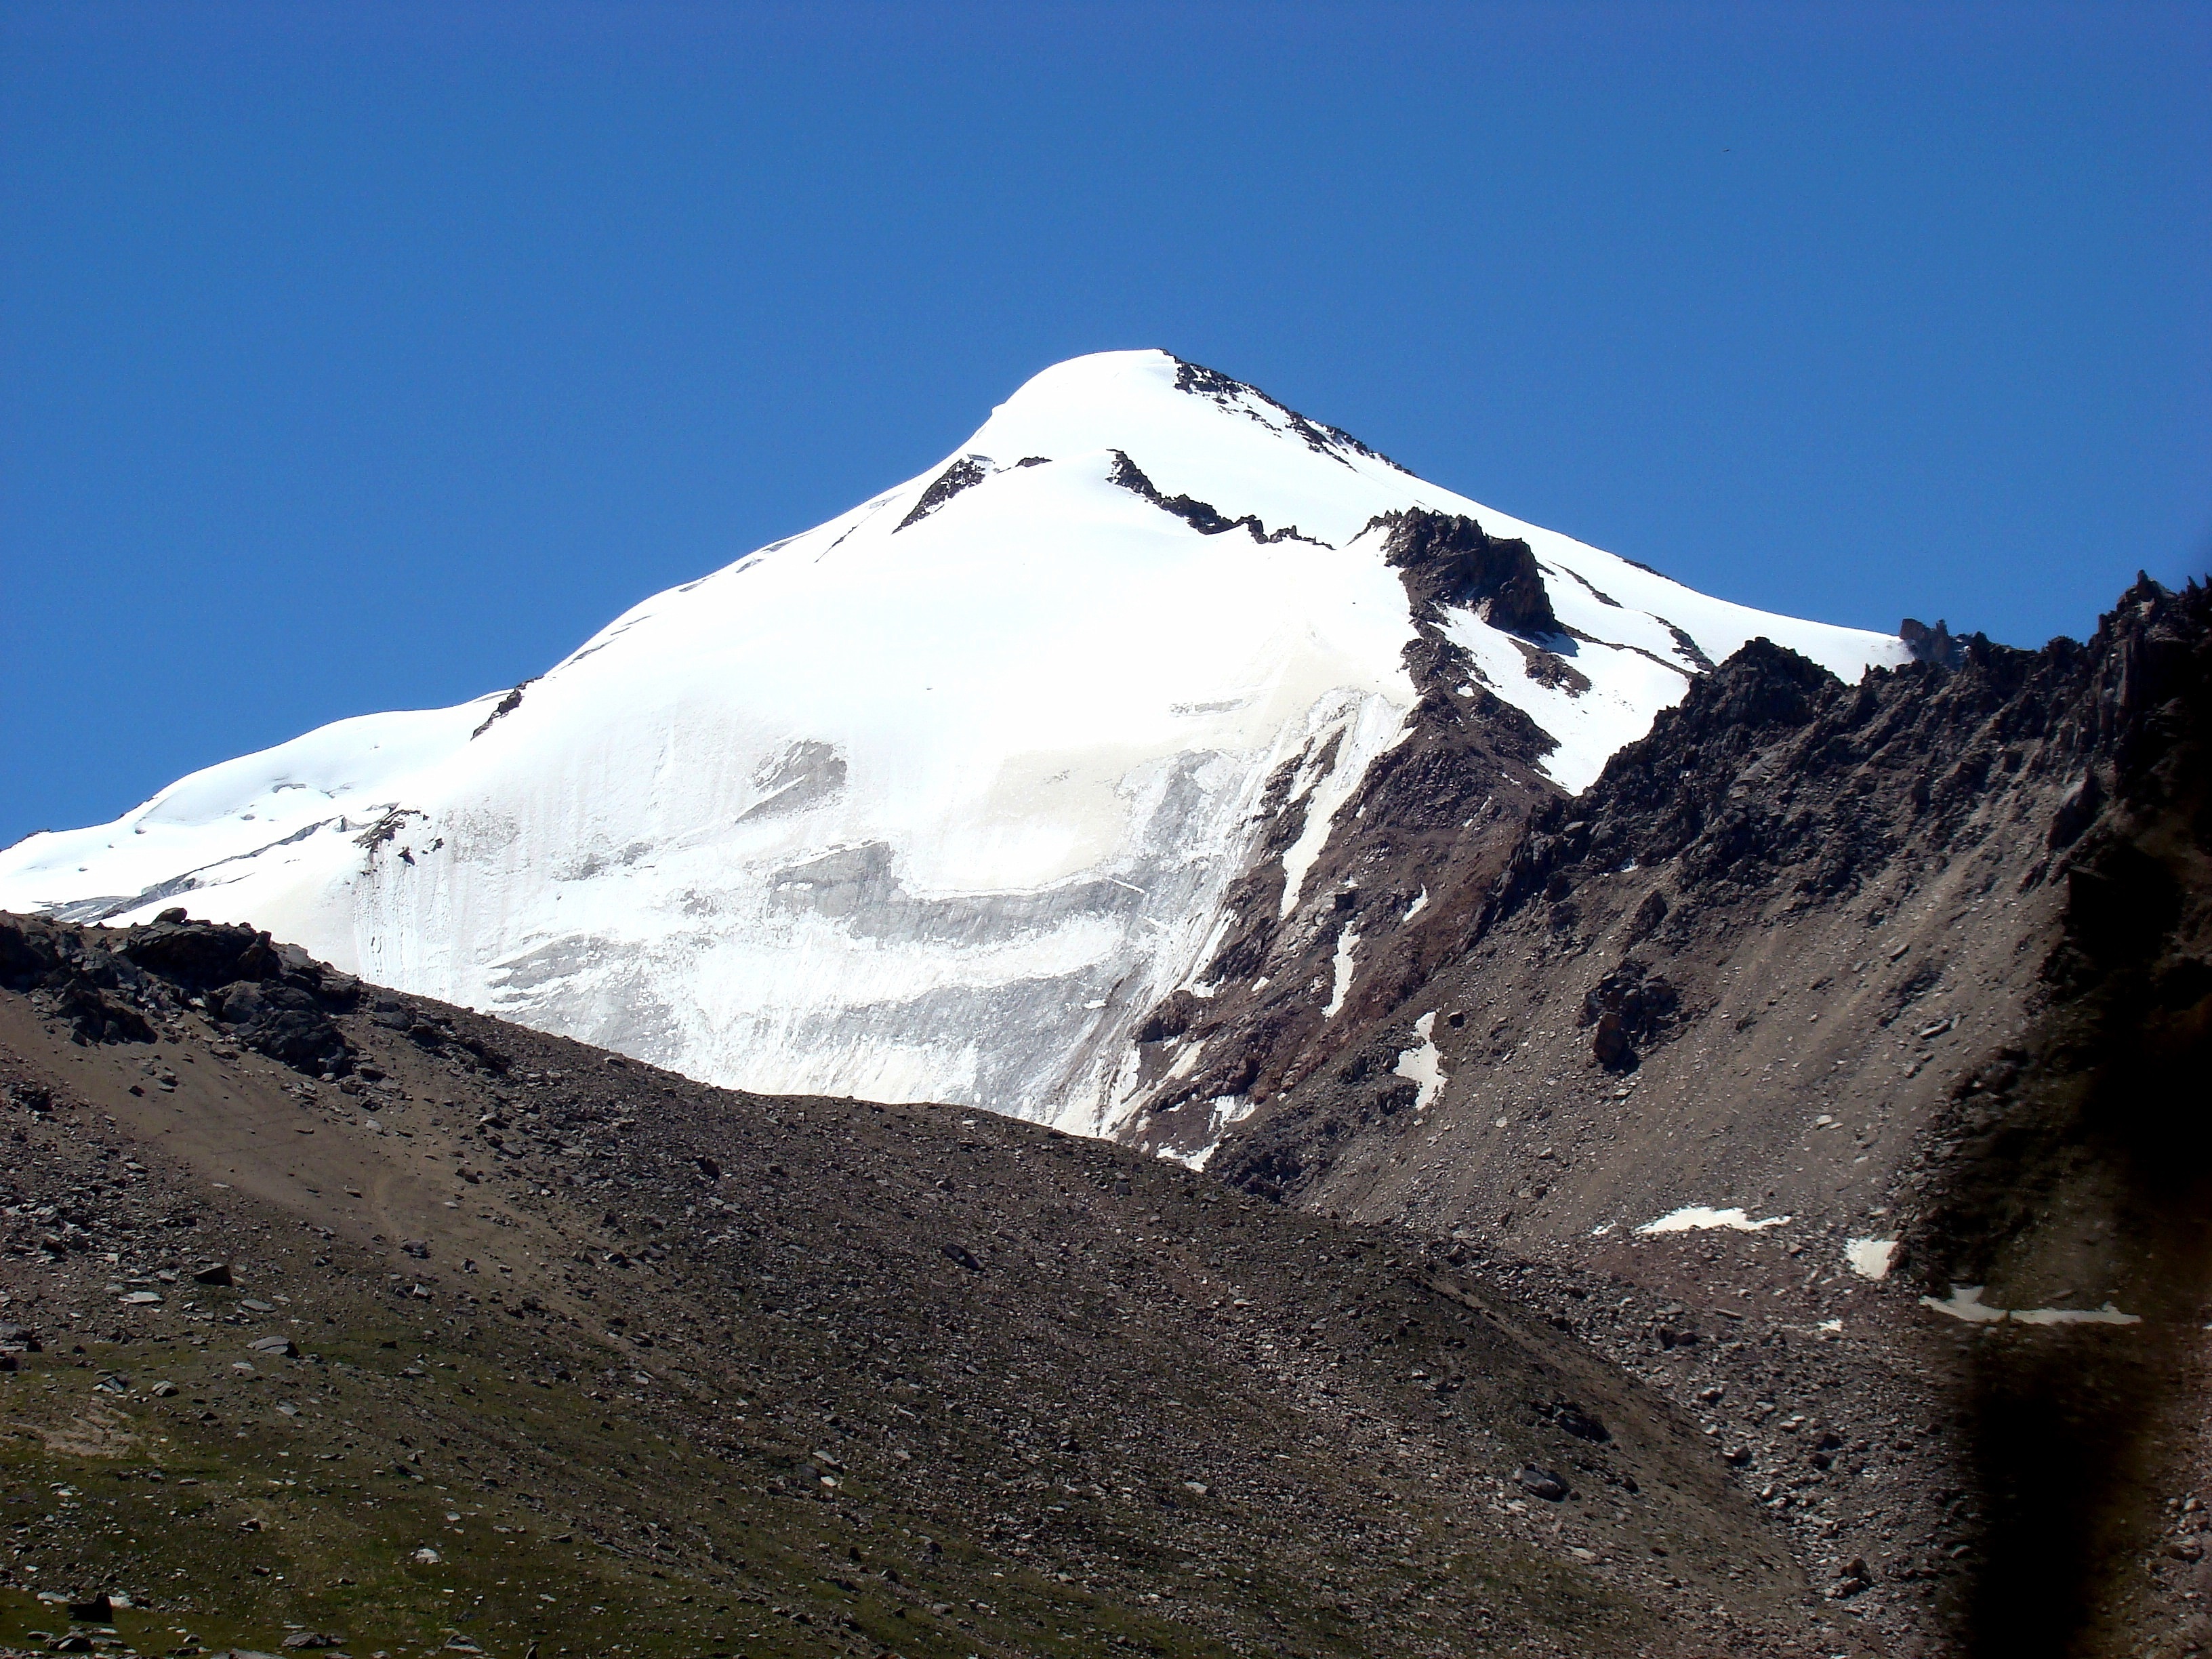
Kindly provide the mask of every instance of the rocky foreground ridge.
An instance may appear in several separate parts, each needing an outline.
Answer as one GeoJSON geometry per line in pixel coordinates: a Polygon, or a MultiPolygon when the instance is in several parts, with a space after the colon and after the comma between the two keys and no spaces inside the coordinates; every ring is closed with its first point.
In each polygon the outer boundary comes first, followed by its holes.
{"type": "MultiPolygon", "coordinates": [[[[1846,684],[1792,651],[1755,641],[1702,678],[1582,794],[1541,805],[1455,905],[1436,965],[1383,950],[1321,1034],[1255,1060],[1262,1098],[1207,1164],[1232,1187],[1296,1206],[1453,1239],[1556,1309],[1565,1323],[1703,1414],[1839,1601],[1893,1642],[1999,1653],[2179,1651],[2211,1642],[2197,1535],[2207,1483],[2203,1330],[2212,1322],[2202,1122],[2212,1013],[2212,831],[2205,738],[2212,725],[2212,592],[2134,586],[2089,639],[2026,651],[1921,630],[1924,659],[1846,684]],[[1825,1385],[1802,1370],[1808,1343],[1820,1344],[1825,1385]],[[1644,1316],[1653,1292],[1672,1300],[1669,1320],[1644,1316]]],[[[1411,886],[1380,858],[1334,869],[1324,895],[1362,941],[1388,939],[1411,886]]],[[[1178,1039],[1235,1046],[1241,1007],[1202,1006],[1178,1039]]],[[[1145,1143],[1176,1146],[1180,1106],[1137,1127],[1145,1143]]]]}
{"type": "Polygon", "coordinates": [[[10,1550],[0,1571],[0,1643],[125,1650],[708,1654],[1791,1654],[1843,1643],[1775,1525],[1686,1414],[1478,1277],[1449,1243],[1297,1213],[1168,1162],[983,1114],[724,1092],[570,1042],[359,983],[247,929],[171,915],[121,931],[0,918],[0,1404],[10,1550]]]}

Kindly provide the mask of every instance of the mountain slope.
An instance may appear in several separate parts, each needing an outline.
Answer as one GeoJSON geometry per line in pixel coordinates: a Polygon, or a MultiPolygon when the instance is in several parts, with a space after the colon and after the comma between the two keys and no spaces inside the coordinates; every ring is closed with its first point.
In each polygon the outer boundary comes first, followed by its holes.
{"type": "MultiPolygon", "coordinates": [[[[252,921],[368,977],[604,1044],[703,1079],[759,1089],[969,1103],[1090,1132],[1115,1131],[1166,1090],[1195,1097],[1215,1129],[1243,1108],[1233,1064],[1169,1078],[1138,1032],[1175,994],[1204,999],[1224,951],[1267,929],[1320,937],[1330,849],[1378,773],[1489,770],[1492,824],[1589,780],[1711,661],[1764,635],[1846,676],[1906,658],[1902,641],[1776,617],[1707,599],[1630,562],[1479,507],[1226,378],[1152,351],[1065,362],[1024,385],[948,462],[824,525],[637,606],[537,681],[457,708],[362,717],[186,778],[110,826],[32,837],[0,856],[0,904],[82,920],[141,921],[188,892],[195,914],[252,921]]],[[[1327,975],[1285,1018],[1319,1017],[1334,991],[1327,975]]]]}
{"type": "Polygon", "coordinates": [[[982,1113],[735,1095],[463,1011],[363,987],[246,929],[173,921],[109,931],[0,916],[0,1461],[16,1523],[0,1573],[0,1647],[61,1626],[64,1599],[129,1592],[122,1632],[139,1652],[276,1646],[281,1629],[331,1635],[358,1653],[466,1641],[507,1659],[526,1653],[1036,1655],[1784,1654],[1838,1650],[1784,1545],[1687,1419],[1416,1240],[1281,1211],[1169,1164],[982,1113]]]}
{"type": "MultiPolygon", "coordinates": [[[[2203,1511],[2182,1507],[2212,1479],[2204,1340],[2212,1279],[2201,1102],[2212,1052],[2212,592],[2133,586],[2087,641],[2015,651],[1977,636],[1848,684],[1790,650],[1754,641],[1703,678],[1579,796],[1540,805],[1464,908],[1437,965],[1276,1062],[1290,1073],[1226,1133],[1206,1168],[1243,1189],[1518,1258],[1498,1281],[1547,1301],[1558,1320],[1706,1418],[1770,1507],[1793,1522],[1820,1581],[1892,1644],[1955,1640],[1971,1654],[2138,1652],[2154,1631],[2210,1644],[2203,1511]]],[[[1132,1128],[1139,1142],[1173,1133],[1174,1111],[1132,1128]]]]}

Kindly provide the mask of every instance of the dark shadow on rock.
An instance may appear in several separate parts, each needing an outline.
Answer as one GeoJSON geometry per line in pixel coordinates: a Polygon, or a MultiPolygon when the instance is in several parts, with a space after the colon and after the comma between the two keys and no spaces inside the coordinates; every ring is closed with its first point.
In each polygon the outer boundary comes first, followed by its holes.
{"type": "Polygon", "coordinates": [[[1953,1085],[1946,1143],[1953,1148],[1945,1188],[1909,1249],[1928,1289],[1941,1297],[1951,1283],[1990,1284],[1989,1305],[2010,1306],[2003,1287],[2060,1283],[2087,1288],[2069,1302],[2110,1300],[2142,1321],[2135,1326],[1987,1324],[1969,1340],[1972,1448],[1986,1527],[1963,1638],[1975,1659],[2027,1659],[2118,1650],[2123,1603],[2163,1547],[2164,1500],[2185,1476],[2179,1455],[2201,1417],[2202,1333],[2212,1279],[2212,1115],[2203,1105],[2212,1065],[2212,804],[2205,740],[2212,724],[2212,591],[2168,592],[2145,580],[2130,591],[2086,650],[2081,693],[2061,714],[2077,743],[2084,776],[2060,812],[2094,819],[2053,825],[2049,844],[2064,850],[2045,878],[2065,882],[2064,934],[2042,969],[2051,1001],[2036,1029],[1953,1085]]]}

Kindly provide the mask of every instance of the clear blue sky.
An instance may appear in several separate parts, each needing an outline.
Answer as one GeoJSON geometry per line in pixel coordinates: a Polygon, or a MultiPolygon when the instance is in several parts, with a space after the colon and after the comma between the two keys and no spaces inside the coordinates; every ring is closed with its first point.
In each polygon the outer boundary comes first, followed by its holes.
{"type": "Polygon", "coordinates": [[[1884,629],[1908,612],[2024,643],[2087,630],[2139,566],[2171,582],[2206,568],[2212,512],[2212,5],[120,5],[10,0],[0,24],[0,837],[112,817],[181,773],[355,712],[450,702],[535,674],[632,601],[826,517],[947,453],[1027,374],[1086,350],[1157,344],[1254,382],[1444,483],[1738,600],[1884,629]]]}

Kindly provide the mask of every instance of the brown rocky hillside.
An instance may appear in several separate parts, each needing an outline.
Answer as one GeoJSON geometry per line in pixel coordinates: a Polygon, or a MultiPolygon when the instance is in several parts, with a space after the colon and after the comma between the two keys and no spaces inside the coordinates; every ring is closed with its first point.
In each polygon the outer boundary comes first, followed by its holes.
{"type": "Polygon", "coordinates": [[[642,1654],[1787,1654],[1833,1644],[1787,1545],[1689,1417],[1478,1278],[1440,1242],[1289,1211],[1174,1165],[986,1115],[735,1095],[454,1009],[364,988],[249,931],[173,919],[118,933],[10,917],[0,924],[0,1135],[6,1139],[0,1392],[10,1547],[0,1589],[0,1638],[35,1648],[78,1637],[146,1654],[337,1643],[346,1653],[642,1654]]]}

